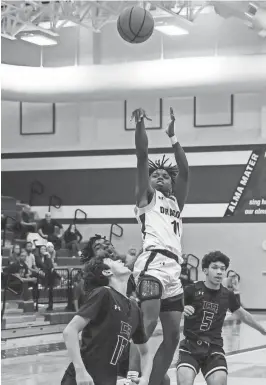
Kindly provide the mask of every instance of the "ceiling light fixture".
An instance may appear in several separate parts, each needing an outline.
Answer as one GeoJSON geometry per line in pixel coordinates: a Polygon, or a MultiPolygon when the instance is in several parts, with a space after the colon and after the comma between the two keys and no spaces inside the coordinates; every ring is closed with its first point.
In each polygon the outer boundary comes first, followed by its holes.
{"type": "MultiPolygon", "coordinates": [[[[75,22],[68,20],[63,19],[65,20],[58,20],[55,24],[55,28],[63,28],[74,27],[78,25],[75,22]]],[[[41,27],[45,29],[51,29],[51,22],[49,21],[39,22],[38,26],[41,27]]]]}
{"type": "Polygon", "coordinates": [[[188,31],[180,27],[172,25],[157,25],[159,26],[155,26],[155,29],[162,33],[166,34],[167,35],[172,36],[185,35],[189,33],[188,31]]]}
{"type": "Polygon", "coordinates": [[[20,39],[28,42],[34,44],[41,46],[48,46],[57,45],[57,41],[49,37],[43,35],[33,34],[26,34],[20,36],[20,39]]]}

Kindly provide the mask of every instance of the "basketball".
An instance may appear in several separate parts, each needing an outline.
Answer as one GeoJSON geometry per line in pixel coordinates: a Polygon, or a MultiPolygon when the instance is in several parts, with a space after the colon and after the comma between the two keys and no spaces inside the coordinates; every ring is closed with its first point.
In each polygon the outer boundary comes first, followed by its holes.
{"type": "Polygon", "coordinates": [[[154,20],[150,12],[138,6],[133,6],[135,7],[130,7],[123,10],[119,17],[117,21],[117,29],[121,37],[126,41],[130,43],[135,44],[142,43],[149,39],[153,32],[154,28],[154,20]]]}

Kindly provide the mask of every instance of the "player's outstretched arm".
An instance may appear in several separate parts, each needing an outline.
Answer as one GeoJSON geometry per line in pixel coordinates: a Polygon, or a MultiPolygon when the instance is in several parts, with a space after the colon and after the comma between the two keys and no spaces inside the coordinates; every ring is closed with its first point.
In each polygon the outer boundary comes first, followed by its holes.
{"type": "Polygon", "coordinates": [[[64,340],[67,348],[68,354],[71,360],[74,365],[76,373],[76,379],[77,385],[81,385],[85,383],[89,385],[94,385],[93,379],[91,377],[88,372],[87,372],[80,354],[79,337],[79,332],[81,332],[89,322],[89,320],[82,317],[76,315],[67,326],[64,330],[63,333],[64,340]]]}
{"type": "Polygon", "coordinates": [[[261,334],[266,335],[266,330],[261,324],[257,322],[251,314],[241,307],[232,314],[234,314],[238,317],[237,318],[254,329],[260,332],[261,334]]]}
{"type": "Polygon", "coordinates": [[[136,202],[138,207],[145,207],[149,202],[152,198],[154,192],[150,184],[149,179],[148,151],[148,139],[147,134],[145,128],[144,119],[146,116],[144,109],[139,109],[134,111],[132,115],[135,119],[136,123],[135,140],[136,151],[137,161],[137,170],[136,193],[136,202]]]}
{"type": "Polygon", "coordinates": [[[172,107],[170,109],[170,116],[171,120],[166,131],[166,132],[170,139],[174,150],[175,159],[179,170],[178,176],[176,181],[174,185],[174,194],[177,200],[181,212],[182,211],[187,198],[189,183],[189,168],[187,158],[185,153],[183,149],[177,139],[175,132],[175,118],[174,113],[172,107]]]}

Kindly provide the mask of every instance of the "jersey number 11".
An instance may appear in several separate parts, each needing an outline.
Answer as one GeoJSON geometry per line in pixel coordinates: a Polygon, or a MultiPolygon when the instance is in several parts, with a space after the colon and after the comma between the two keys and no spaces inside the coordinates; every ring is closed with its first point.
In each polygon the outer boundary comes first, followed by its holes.
{"type": "Polygon", "coordinates": [[[180,236],[179,226],[179,222],[178,222],[174,220],[174,221],[170,223],[174,226],[173,227],[174,233],[179,235],[180,236]]]}

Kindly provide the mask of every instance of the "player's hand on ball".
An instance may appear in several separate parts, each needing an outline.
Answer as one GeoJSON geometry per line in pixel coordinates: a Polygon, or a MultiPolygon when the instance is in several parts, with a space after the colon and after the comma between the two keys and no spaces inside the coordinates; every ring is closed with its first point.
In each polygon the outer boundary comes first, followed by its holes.
{"type": "Polygon", "coordinates": [[[170,119],[171,119],[166,130],[167,135],[170,137],[174,136],[175,134],[175,119],[174,112],[172,107],[170,107],[170,119]]]}
{"type": "Polygon", "coordinates": [[[195,311],[194,307],[189,305],[188,305],[184,307],[184,316],[188,317],[189,316],[193,315],[195,311]]]}
{"type": "Polygon", "coordinates": [[[76,381],[77,385],[94,385],[94,383],[92,378],[89,374],[85,369],[76,369],[76,381]]]}

